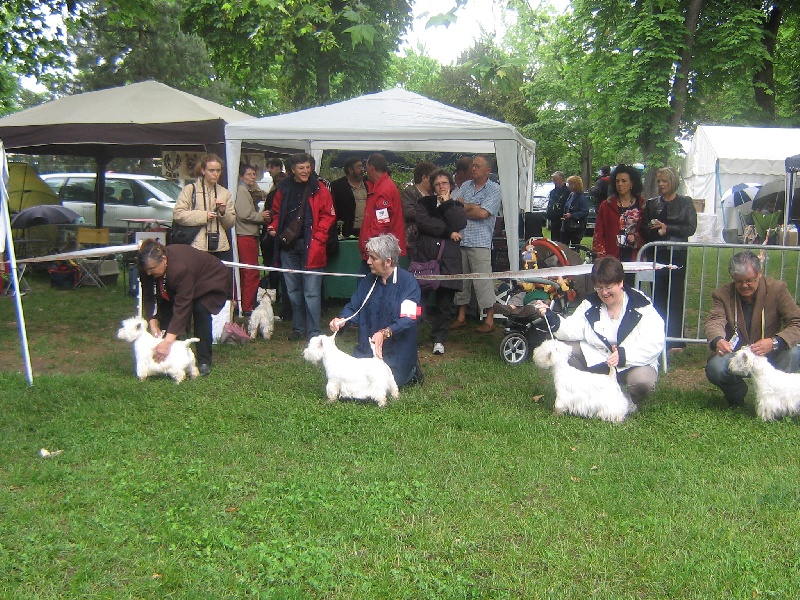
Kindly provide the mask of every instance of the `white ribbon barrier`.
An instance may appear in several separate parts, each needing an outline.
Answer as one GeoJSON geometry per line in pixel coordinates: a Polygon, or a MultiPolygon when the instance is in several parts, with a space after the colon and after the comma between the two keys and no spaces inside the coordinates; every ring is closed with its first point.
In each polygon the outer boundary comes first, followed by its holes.
{"type": "MultiPolygon", "coordinates": [[[[546,278],[571,277],[590,274],[593,264],[580,264],[576,265],[512,271],[447,275],[431,275],[417,276],[417,280],[483,280],[506,279],[525,280],[546,278]]],[[[138,247],[137,243],[127,245],[88,249],[19,260],[20,263],[36,263],[58,261],[136,251],[138,247]]],[[[221,261],[227,266],[232,268],[251,269],[266,271],[339,277],[364,277],[364,274],[352,273],[342,273],[289,269],[259,265],[253,265],[229,261],[221,261]]],[[[673,268],[675,266],[649,262],[622,262],[625,273],[636,273],[655,270],[663,268],[673,268]]]]}

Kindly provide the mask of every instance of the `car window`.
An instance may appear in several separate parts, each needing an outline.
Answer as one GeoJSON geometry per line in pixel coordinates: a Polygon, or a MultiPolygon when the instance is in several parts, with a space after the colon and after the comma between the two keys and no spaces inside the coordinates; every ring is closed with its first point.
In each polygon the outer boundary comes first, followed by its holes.
{"type": "Polygon", "coordinates": [[[151,186],[166,194],[176,201],[182,190],[182,188],[177,183],[171,180],[149,179],[146,182],[151,186]]]}
{"type": "Polygon", "coordinates": [[[45,183],[58,195],[66,180],[66,177],[56,177],[44,179],[45,183]]]}
{"type": "Polygon", "coordinates": [[[125,179],[107,178],[107,191],[110,187],[113,191],[113,200],[109,200],[109,194],[106,195],[106,201],[112,201],[119,204],[127,206],[132,206],[136,205],[134,189],[132,185],[134,181],[125,179]]]}
{"type": "Polygon", "coordinates": [[[61,201],[88,202],[94,202],[94,192],[95,184],[93,178],[84,178],[72,177],[67,179],[66,183],[61,191],[61,201]]]}

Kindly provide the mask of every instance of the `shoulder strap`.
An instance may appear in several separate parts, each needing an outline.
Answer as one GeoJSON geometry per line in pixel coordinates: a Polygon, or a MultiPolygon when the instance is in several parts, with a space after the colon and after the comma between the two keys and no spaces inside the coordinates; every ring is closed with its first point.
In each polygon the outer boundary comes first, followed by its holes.
{"type": "Polygon", "coordinates": [[[196,187],[194,183],[192,183],[192,210],[195,210],[196,206],[196,187]]]}
{"type": "Polygon", "coordinates": [[[439,249],[437,257],[437,262],[440,262],[442,257],[446,241],[445,239],[442,239],[440,243],[439,244],[439,249]]]}

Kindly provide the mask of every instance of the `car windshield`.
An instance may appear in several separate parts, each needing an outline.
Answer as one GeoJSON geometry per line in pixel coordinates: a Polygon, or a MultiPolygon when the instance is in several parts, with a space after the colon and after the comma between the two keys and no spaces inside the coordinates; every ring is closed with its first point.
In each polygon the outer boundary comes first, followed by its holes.
{"type": "Polygon", "coordinates": [[[147,179],[146,183],[164,193],[174,200],[176,201],[182,190],[182,188],[177,183],[171,180],[153,179],[147,179]]]}

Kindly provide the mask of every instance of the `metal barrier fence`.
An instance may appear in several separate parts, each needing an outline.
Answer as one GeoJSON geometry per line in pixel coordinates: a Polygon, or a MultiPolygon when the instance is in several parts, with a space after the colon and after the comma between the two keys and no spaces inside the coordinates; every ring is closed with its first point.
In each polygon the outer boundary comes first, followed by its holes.
{"type": "MultiPolygon", "coordinates": [[[[644,273],[636,276],[636,286],[651,297],[667,323],[667,342],[675,342],[705,344],[704,321],[712,306],[712,291],[731,281],[728,271],[728,264],[732,255],[743,250],[749,250],[762,257],[763,273],[768,276],[785,282],[797,304],[800,291],[800,246],[774,246],[731,244],[715,244],[665,241],[648,243],[639,250],[636,260],[680,265],[680,269],[670,269],[668,273],[657,275],[655,271],[644,273]]],[[[667,371],[667,352],[662,358],[662,368],[667,371]]]]}

